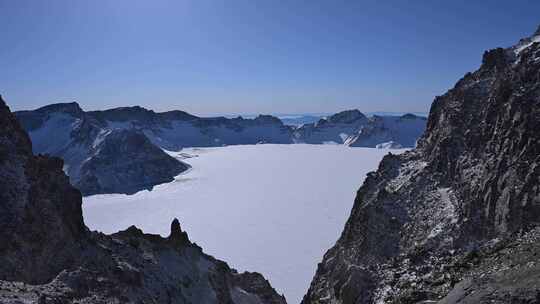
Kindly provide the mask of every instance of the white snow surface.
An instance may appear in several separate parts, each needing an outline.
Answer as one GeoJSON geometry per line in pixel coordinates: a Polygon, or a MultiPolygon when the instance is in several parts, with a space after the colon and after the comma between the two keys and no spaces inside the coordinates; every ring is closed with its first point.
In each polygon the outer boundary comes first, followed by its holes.
{"type": "Polygon", "coordinates": [[[53,113],[41,127],[28,133],[31,139],[34,153],[43,153],[54,154],[67,147],[71,140],[71,131],[80,121],[80,120],[70,115],[63,113],[53,113]]]}
{"type": "Polygon", "coordinates": [[[526,39],[521,42],[516,46],[514,47],[514,51],[516,55],[518,55],[524,50],[531,46],[533,43],[540,42],[540,35],[536,36],[534,36],[529,39],[526,39]]]}
{"type": "MultiPolygon", "coordinates": [[[[354,148],[341,145],[287,145],[266,144],[254,145],[183,149],[180,153],[170,152],[191,165],[192,169],[176,178],[173,182],[157,186],[151,191],[142,191],[131,196],[116,194],[90,196],[83,198],[83,208],[86,224],[92,229],[110,233],[125,229],[133,224],[147,232],[168,236],[172,218],[177,217],[192,241],[200,245],[205,252],[228,262],[230,266],[241,271],[247,270],[261,272],[280,293],[284,293],[289,303],[299,303],[308,288],[317,266],[326,250],[330,248],[338,238],[349,215],[357,191],[368,172],[376,169],[381,158],[390,151],[386,149],[354,148]]],[[[395,154],[404,150],[390,150],[395,154]]]]}

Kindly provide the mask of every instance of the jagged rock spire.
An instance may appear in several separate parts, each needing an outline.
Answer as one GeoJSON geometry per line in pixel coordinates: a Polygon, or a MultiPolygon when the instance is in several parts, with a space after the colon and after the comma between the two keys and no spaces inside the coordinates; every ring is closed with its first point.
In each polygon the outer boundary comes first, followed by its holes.
{"type": "Polygon", "coordinates": [[[181,244],[185,244],[189,243],[189,239],[187,233],[182,231],[179,220],[176,218],[174,218],[171,224],[171,230],[169,238],[173,243],[181,244]]]}
{"type": "Polygon", "coordinates": [[[178,219],[176,218],[174,218],[171,224],[171,237],[182,233],[181,227],[178,219]]]}

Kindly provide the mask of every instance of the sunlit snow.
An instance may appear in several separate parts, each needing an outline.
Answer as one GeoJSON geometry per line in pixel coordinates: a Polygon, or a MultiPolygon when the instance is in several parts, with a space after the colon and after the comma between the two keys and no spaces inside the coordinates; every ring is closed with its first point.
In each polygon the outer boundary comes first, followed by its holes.
{"type": "MultiPolygon", "coordinates": [[[[228,262],[230,266],[242,271],[246,270],[261,272],[280,293],[284,293],[289,303],[299,303],[308,286],[325,251],[332,246],[339,236],[351,209],[356,192],[368,172],[374,170],[383,156],[390,151],[385,149],[354,148],[338,145],[255,145],[197,149],[186,149],[176,155],[192,166],[190,171],[177,177],[175,181],[155,187],[153,191],[143,191],[133,195],[98,195],[84,198],[83,204],[85,221],[90,228],[108,233],[116,232],[134,224],[146,232],[168,235],[171,221],[175,217],[179,218],[183,229],[187,231],[191,240],[202,246],[205,252],[228,262]]],[[[403,150],[391,150],[392,154],[403,150]]]]}

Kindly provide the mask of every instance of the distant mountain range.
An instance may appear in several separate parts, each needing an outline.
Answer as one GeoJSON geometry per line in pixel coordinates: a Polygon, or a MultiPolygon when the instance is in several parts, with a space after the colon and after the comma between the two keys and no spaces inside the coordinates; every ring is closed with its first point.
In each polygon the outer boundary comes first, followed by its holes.
{"type": "MultiPolygon", "coordinates": [[[[292,114],[284,113],[272,114],[272,115],[278,118],[286,125],[293,126],[297,127],[303,124],[315,123],[321,119],[325,119],[335,113],[300,113],[292,114]]],[[[363,112],[367,117],[378,116],[402,116],[406,114],[414,114],[414,115],[427,118],[428,114],[427,112],[397,112],[380,111],[376,112],[363,112]]],[[[242,117],[247,118],[254,118],[259,115],[248,114],[246,115],[241,115],[242,117]]],[[[228,118],[233,118],[239,116],[229,115],[224,116],[228,118]]]]}
{"type": "Polygon", "coordinates": [[[21,124],[31,137],[34,154],[50,154],[64,159],[64,170],[70,177],[71,182],[86,195],[102,193],[133,193],[161,183],[172,181],[174,177],[187,169],[188,165],[173,158],[162,150],[178,151],[185,147],[212,147],[228,145],[269,143],[278,144],[308,143],[313,144],[344,144],[357,147],[376,147],[393,148],[412,147],[425,128],[426,118],[410,114],[399,116],[367,116],[356,110],[345,111],[311,122],[316,117],[304,118],[305,122],[299,126],[287,125],[277,117],[269,115],[259,115],[251,119],[218,117],[203,118],[181,111],[173,111],[158,113],[138,106],[117,108],[101,111],[85,111],[75,102],[53,104],[31,111],[20,111],[15,113],[21,124]]]}
{"type": "Polygon", "coordinates": [[[304,124],[296,128],[292,134],[295,138],[295,142],[317,144],[345,144],[349,146],[360,147],[387,147],[391,148],[414,147],[417,139],[422,133],[425,127],[426,121],[426,117],[421,117],[411,114],[407,114],[400,116],[376,116],[369,117],[357,110],[348,110],[332,115],[315,123],[304,124]]]}

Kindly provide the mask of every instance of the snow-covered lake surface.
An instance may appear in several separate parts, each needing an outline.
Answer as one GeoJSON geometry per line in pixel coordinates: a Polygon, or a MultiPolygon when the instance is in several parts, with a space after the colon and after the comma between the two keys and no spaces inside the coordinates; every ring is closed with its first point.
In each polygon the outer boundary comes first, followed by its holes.
{"type": "MultiPolygon", "coordinates": [[[[190,171],[179,176],[173,182],[157,186],[151,191],[143,191],[133,195],[98,195],[84,198],[83,209],[86,223],[91,229],[109,233],[125,229],[133,224],[149,233],[157,233],[168,236],[172,218],[177,217],[191,239],[202,247],[205,252],[228,262],[230,266],[240,271],[247,270],[261,272],[280,293],[284,293],[289,303],[299,303],[308,286],[325,251],[332,246],[340,234],[351,209],[356,192],[368,172],[376,169],[381,158],[390,151],[385,149],[351,148],[340,145],[255,145],[183,150],[177,157],[189,155],[196,157],[183,159],[193,167],[190,171]]],[[[403,150],[391,150],[393,154],[403,150]]]]}

